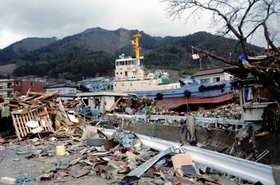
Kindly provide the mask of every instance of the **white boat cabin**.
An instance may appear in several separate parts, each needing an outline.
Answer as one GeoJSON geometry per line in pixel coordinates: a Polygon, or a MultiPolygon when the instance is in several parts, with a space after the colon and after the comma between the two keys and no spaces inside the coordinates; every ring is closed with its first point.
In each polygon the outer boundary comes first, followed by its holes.
{"type": "Polygon", "coordinates": [[[133,43],[135,49],[135,53],[136,57],[135,58],[131,57],[125,57],[123,53],[115,62],[115,81],[113,87],[114,91],[120,91],[124,92],[135,91],[145,91],[154,90],[175,89],[180,88],[180,83],[170,83],[169,77],[166,72],[162,72],[161,74],[149,73],[146,72],[141,64],[141,59],[145,58],[140,55],[139,38],[142,36],[139,33],[134,35],[135,40],[133,43]]]}

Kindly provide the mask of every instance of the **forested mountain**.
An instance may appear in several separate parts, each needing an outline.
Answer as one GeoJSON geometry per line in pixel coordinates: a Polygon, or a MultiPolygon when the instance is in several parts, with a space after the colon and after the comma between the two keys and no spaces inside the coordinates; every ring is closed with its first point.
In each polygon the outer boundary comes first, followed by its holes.
{"type": "Polygon", "coordinates": [[[58,40],[54,37],[52,38],[27,38],[20,41],[16,42],[5,48],[1,50],[0,51],[0,64],[11,62],[15,59],[17,59],[24,56],[31,51],[41,48],[57,41],[58,40]]]}
{"type": "MultiPolygon", "coordinates": [[[[81,33],[70,36],[34,50],[30,50],[19,55],[17,54],[6,62],[11,62],[17,58],[27,61],[27,64],[19,67],[14,71],[14,75],[19,76],[31,75],[55,77],[61,77],[73,80],[78,80],[84,77],[92,77],[102,75],[113,75],[114,65],[114,61],[120,54],[133,55],[133,48],[131,44],[132,36],[139,30],[127,30],[122,28],[117,30],[111,31],[100,28],[91,28],[81,33]]],[[[143,63],[148,68],[172,69],[187,73],[198,69],[199,65],[199,61],[195,61],[191,59],[192,51],[191,46],[195,46],[212,51],[225,57],[237,57],[233,54],[242,55],[241,51],[236,46],[237,41],[218,36],[205,32],[200,32],[182,37],[154,37],[144,33],[140,32],[142,36],[140,40],[141,49],[141,53],[144,57],[143,63]]],[[[221,64],[209,59],[203,56],[201,62],[203,67],[213,67],[221,64]]],[[[260,51],[259,47],[251,47],[256,51],[260,51]]],[[[0,61],[2,60],[0,54],[0,61]]]]}

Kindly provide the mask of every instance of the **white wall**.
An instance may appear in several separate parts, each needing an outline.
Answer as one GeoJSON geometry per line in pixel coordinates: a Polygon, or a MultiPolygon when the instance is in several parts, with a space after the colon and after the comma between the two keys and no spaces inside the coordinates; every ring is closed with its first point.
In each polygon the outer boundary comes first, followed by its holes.
{"type": "Polygon", "coordinates": [[[230,80],[233,76],[228,73],[225,72],[221,73],[213,74],[201,76],[195,77],[203,81],[203,79],[207,79],[211,80],[208,82],[212,83],[216,80],[214,79],[220,77],[220,81],[226,80],[230,80]]]}
{"type": "Polygon", "coordinates": [[[76,88],[62,87],[60,88],[56,88],[46,89],[46,92],[54,92],[54,91],[58,92],[59,95],[76,95],[77,91],[77,90],[76,88]]]}
{"type": "Polygon", "coordinates": [[[114,90],[117,91],[124,91],[122,92],[131,91],[135,91],[152,90],[158,90],[171,89],[175,89],[180,87],[180,84],[178,83],[174,83],[161,85],[157,85],[162,81],[159,79],[154,79],[152,80],[144,80],[132,81],[128,81],[114,82],[114,90]]]}
{"type": "Polygon", "coordinates": [[[9,97],[9,95],[13,92],[13,88],[11,86],[14,85],[13,82],[15,80],[7,79],[5,80],[0,80],[0,88],[1,86],[0,91],[0,96],[1,96],[5,98],[9,97]],[[9,86],[8,88],[8,83],[11,84],[10,88],[9,86]]]}

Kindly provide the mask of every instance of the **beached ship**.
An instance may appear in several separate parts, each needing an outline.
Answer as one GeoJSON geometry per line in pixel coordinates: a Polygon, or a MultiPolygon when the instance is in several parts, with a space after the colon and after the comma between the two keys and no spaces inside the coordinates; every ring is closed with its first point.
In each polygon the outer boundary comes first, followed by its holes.
{"type": "Polygon", "coordinates": [[[138,33],[133,36],[134,40],[132,43],[135,49],[135,57],[128,56],[127,58],[123,53],[115,62],[115,78],[113,86],[114,91],[128,92],[137,94],[140,97],[146,97],[155,100],[157,105],[170,109],[178,108],[179,106],[189,104],[215,104],[227,101],[234,97],[234,92],[230,83],[230,81],[223,81],[212,83],[207,83],[201,84],[199,80],[191,78],[181,80],[172,84],[167,72],[159,70],[155,72],[147,72],[140,61],[145,57],[140,56],[140,51],[139,40],[142,36],[138,33]]]}

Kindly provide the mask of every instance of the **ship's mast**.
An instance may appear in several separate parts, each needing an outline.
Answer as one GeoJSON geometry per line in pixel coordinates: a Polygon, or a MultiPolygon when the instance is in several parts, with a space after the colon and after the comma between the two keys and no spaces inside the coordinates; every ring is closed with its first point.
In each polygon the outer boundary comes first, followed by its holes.
{"type": "Polygon", "coordinates": [[[133,45],[135,49],[135,56],[138,60],[140,57],[140,51],[141,47],[139,45],[139,38],[140,38],[143,36],[139,33],[135,34],[133,36],[135,40],[135,42],[133,42],[133,45]]]}

